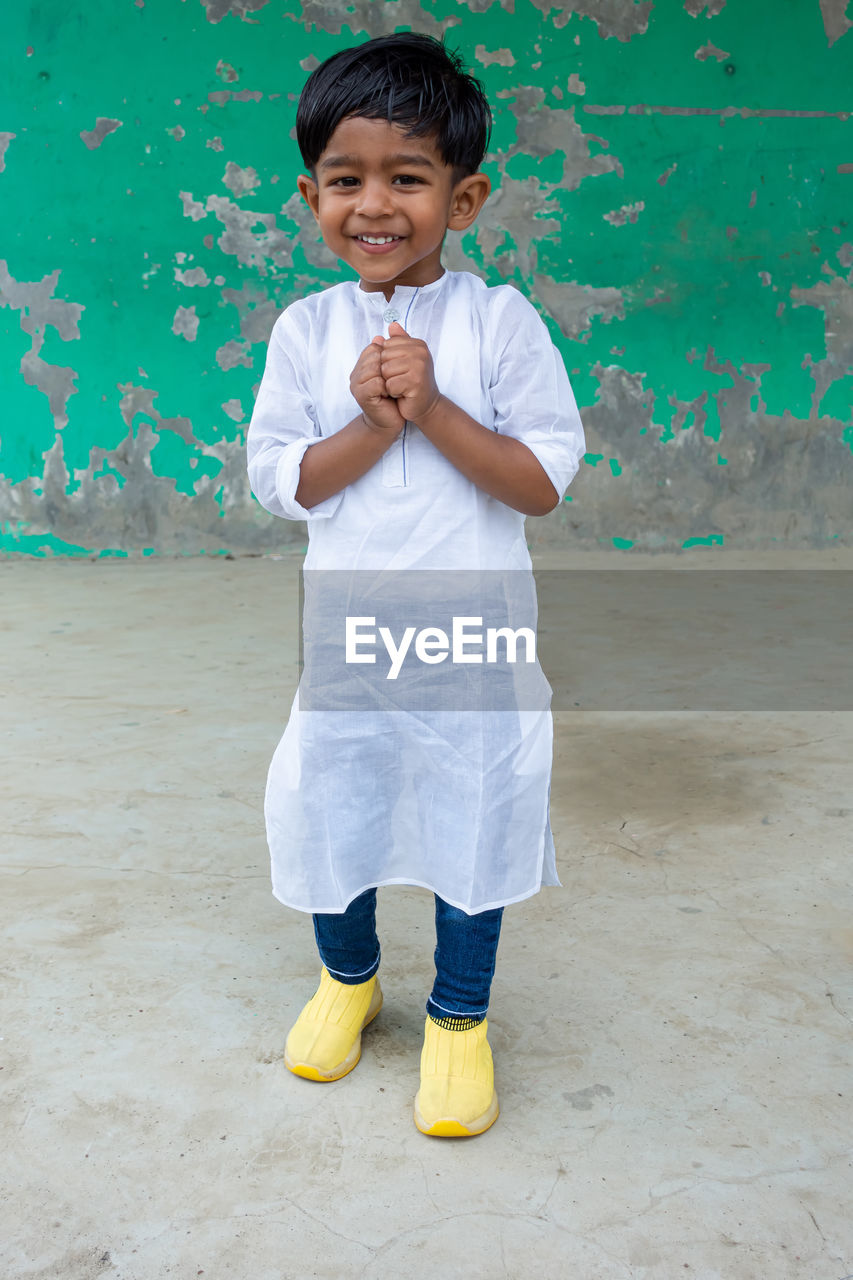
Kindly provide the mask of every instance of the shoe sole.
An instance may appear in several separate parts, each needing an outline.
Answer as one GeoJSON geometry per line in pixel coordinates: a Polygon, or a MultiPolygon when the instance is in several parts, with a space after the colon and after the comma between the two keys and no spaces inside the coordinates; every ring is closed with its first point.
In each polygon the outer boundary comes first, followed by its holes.
{"type": "Polygon", "coordinates": [[[443,1117],[429,1124],[420,1113],[416,1102],[414,1110],[414,1122],[419,1131],[427,1136],[442,1137],[467,1137],[476,1136],[490,1128],[498,1118],[499,1110],[497,1094],[494,1093],[488,1110],[476,1119],[465,1123],[454,1117],[443,1117]]]}
{"type": "Polygon", "coordinates": [[[361,1033],[375,1018],[383,1006],[383,998],[381,990],[377,984],[361,1029],[348,1056],[339,1064],[329,1072],[323,1072],[311,1063],[291,1061],[285,1049],[284,1063],[291,1072],[299,1077],[317,1082],[332,1082],[341,1078],[352,1071],[359,1062],[361,1054],[361,1033]],[[378,1003],[374,1004],[378,993],[378,1003]]]}

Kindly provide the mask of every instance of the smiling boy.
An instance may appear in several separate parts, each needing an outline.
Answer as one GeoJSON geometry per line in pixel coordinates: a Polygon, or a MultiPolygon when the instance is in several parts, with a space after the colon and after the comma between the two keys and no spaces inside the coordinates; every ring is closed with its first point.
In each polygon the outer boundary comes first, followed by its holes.
{"type": "MultiPolygon", "coordinates": [[[[582,426],[561,359],[534,307],[511,286],[488,287],[471,273],[445,271],[440,258],[446,231],[471,227],[490,192],[489,178],[480,171],[492,119],[481,87],[439,41],[413,33],[381,37],[332,56],[309,76],[297,110],[297,137],[307,170],[297,181],[329,249],[359,277],[296,301],[277,320],[247,441],[250,479],[257,498],[273,514],[309,523],[305,570],[433,571],[450,593],[453,570],[530,571],[523,516],[544,514],[558,503],[585,452],[582,426]]],[[[276,897],[312,916],[322,967],[320,985],[286,1038],[285,1063],[298,1075],[325,1082],[346,1075],[359,1061],[362,1030],[381,1008],[375,914],[377,886],[400,883],[427,887],[436,895],[436,977],[427,1007],[415,1124],[433,1136],[471,1136],[487,1129],[499,1114],[485,1020],[504,908],[557,881],[548,811],[552,730],[550,711],[472,713],[439,706],[414,716],[397,711],[317,716],[301,708],[297,690],[288,724],[270,767],[264,804],[276,897]]]]}
{"type": "MultiPolygon", "coordinates": [[[[473,223],[490,191],[490,179],[481,172],[459,176],[459,168],[447,163],[434,137],[408,137],[404,127],[386,120],[351,117],[339,122],[309,175],[298,177],[298,188],[314,214],[328,248],[360,274],[362,291],[381,292],[388,301],[398,286],[422,287],[442,277],[441,252],[447,229],[463,230],[473,223]]],[[[417,426],[459,470],[482,489],[527,515],[543,515],[560,500],[550,479],[529,449],[511,438],[488,431],[437,390],[429,348],[392,321],[387,340],[378,334],[361,354],[351,377],[351,389],[363,414],[325,446],[304,459],[296,499],[309,508],[356,479],[378,460],[409,422],[417,426]],[[365,437],[365,426],[376,438],[365,437]]]]}

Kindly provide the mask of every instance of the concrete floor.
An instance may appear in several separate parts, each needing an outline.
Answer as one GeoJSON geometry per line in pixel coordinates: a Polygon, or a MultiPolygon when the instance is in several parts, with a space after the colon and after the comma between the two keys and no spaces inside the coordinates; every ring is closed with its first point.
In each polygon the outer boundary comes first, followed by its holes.
{"type": "MultiPolygon", "coordinates": [[[[848,826],[853,813],[851,712],[560,712],[552,815],[563,885],[507,911],[490,1018],[502,1115],[492,1131],[466,1143],[425,1139],[411,1123],[425,998],[431,982],[431,899],[420,889],[387,889],[379,896],[386,1000],[353,1075],[327,1087],[293,1078],[280,1061],[286,1030],[317,981],[310,921],[271,899],[261,809],[265,769],[286,717],[296,675],[296,559],[0,563],[3,727],[7,750],[3,776],[0,1276],[5,1280],[364,1278],[542,1277],[546,1280],[840,1280],[853,1272],[851,899],[848,826]]],[[[699,553],[672,566],[782,567],[782,558],[699,553]]],[[[787,555],[785,567],[853,568],[853,554],[787,555]]],[[[669,560],[631,556],[628,567],[668,568],[669,560]]],[[[613,556],[573,562],[614,565],[613,556]]]]}

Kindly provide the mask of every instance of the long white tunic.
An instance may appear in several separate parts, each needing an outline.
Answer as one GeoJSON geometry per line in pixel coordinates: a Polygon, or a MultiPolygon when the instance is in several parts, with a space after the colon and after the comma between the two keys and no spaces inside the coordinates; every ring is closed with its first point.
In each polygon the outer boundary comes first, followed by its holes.
{"type": "MultiPolygon", "coordinates": [[[[562,361],[534,307],[512,286],[489,287],[471,273],[446,271],[439,280],[419,288],[399,286],[390,301],[349,281],[292,303],[276,321],[246,443],[252,490],[266,510],[285,518],[307,520],[309,538],[304,570],[531,570],[522,515],[476,487],[410,422],[378,463],[350,486],[308,510],[295,499],[302,456],[313,444],[345,426],[361,412],[349,389],[349,375],[364,348],[395,319],[431,349],[438,389],[487,428],[515,437],[534,452],[561,497],[577,470],[585,448],[582,424],[562,361]]],[[[546,884],[558,884],[548,812],[552,743],[551,709],[473,712],[440,707],[426,713],[304,710],[297,690],[288,723],[269,768],[264,806],[275,896],[286,905],[308,912],[339,912],[368,887],[397,883],[422,885],[469,914],[522,900],[546,884]]]]}

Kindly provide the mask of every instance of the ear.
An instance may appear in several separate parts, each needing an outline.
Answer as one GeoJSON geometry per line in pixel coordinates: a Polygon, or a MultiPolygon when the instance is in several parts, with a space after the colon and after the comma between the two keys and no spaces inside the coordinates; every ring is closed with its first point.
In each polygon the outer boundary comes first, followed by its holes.
{"type": "Polygon", "coordinates": [[[453,189],[447,227],[452,230],[463,230],[474,222],[491,191],[491,182],[486,174],[480,172],[462,178],[453,189]]]}
{"type": "Polygon", "coordinates": [[[300,193],[305,200],[316,220],[319,220],[319,190],[316,181],[309,175],[298,175],[297,182],[297,186],[300,193]]]}

